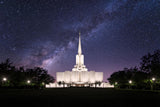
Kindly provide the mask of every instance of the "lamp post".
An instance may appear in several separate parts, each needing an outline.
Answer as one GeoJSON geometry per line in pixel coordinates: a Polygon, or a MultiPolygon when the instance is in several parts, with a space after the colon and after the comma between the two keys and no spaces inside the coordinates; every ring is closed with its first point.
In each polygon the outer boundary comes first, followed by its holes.
{"type": "Polygon", "coordinates": [[[30,84],[31,82],[32,81],[28,80],[25,82],[27,83],[26,88],[30,88],[30,84]]]}
{"type": "Polygon", "coordinates": [[[43,83],[42,81],[42,85],[45,85],[44,81],[43,83]]]}
{"type": "Polygon", "coordinates": [[[2,80],[5,82],[6,80],[7,82],[7,78],[5,76],[2,80]]]}
{"type": "Polygon", "coordinates": [[[27,83],[30,84],[32,82],[29,80],[27,80],[27,83]]]}
{"type": "Polygon", "coordinates": [[[118,88],[118,82],[115,82],[114,85],[115,88],[118,88]]]}
{"type": "Polygon", "coordinates": [[[129,88],[131,88],[132,80],[129,80],[129,88]]]}
{"type": "Polygon", "coordinates": [[[129,80],[129,83],[132,84],[132,80],[129,80]]]}
{"type": "Polygon", "coordinates": [[[7,79],[8,78],[4,77],[2,79],[2,85],[5,86],[6,84],[7,79]]]}
{"type": "Polygon", "coordinates": [[[155,81],[155,78],[153,76],[152,81],[155,81]]]}
{"type": "Polygon", "coordinates": [[[152,79],[151,90],[153,90],[153,87],[156,79],[157,78],[153,77],[152,77],[151,81],[152,79]]]}
{"type": "Polygon", "coordinates": [[[119,84],[117,83],[119,82],[115,82],[115,85],[119,84]]]}
{"type": "Polygon", "coordinates": [[[45,88],[45,82],[42,82],[42,88],[45,88]]]}

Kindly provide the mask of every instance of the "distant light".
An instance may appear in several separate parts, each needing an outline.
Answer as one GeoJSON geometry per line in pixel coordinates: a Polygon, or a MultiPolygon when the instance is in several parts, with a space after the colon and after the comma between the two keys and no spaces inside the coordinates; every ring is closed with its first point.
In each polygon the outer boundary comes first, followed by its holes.
{"type": "Polygon", "coordinates": [[[119,84],[117,83],[119,82],[115,82],[115,85],[119,84]]]}
{"type": "Polygon", "coordinates": [[[7,77],[6,79],[4,76],[3,81],[7,81],[7,77]]]}
{"type": "Polygon", "coordinates": [[[45,85],[44,81],[43,83],[42,81],[42,85],[45,85]]]}
{"type": "Polygon", "coordinates": [[[129,80],[130,85],[132,82],[132,80],[129,80]]]}
{"type": "Polygon", "coordinates": [[[27,80],[27,83],[30,84],[32,82],[29,80],[27,80]]]}
{"type": "Polygon", "coordinates": [[[155,78],[153,76],[152,81],[155,81],[155,78]]]}

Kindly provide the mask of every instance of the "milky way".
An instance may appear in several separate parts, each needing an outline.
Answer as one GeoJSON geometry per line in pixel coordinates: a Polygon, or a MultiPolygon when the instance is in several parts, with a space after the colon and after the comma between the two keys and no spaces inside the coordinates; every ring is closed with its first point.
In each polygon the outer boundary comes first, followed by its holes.
{"type": "Polygon", "coordinates": [[[81,31],[82,41],[82,50],[85,57],[85,64],[89,70],[94,70],[98,72],[104,72],[105,77],[104,80],[112,73],[125,67],[131,67],[138,66],[142,56],[149,52],[153,52],[155,50],[160,48],[160,0],[0,0],[0,62],[4,61],[6,58],[10,58],[13,63],[17,66],[31,67],[38,66],[46,68],[51,75],[55,76],[55,72],[63,72],[66,70],[71,70],[75,63],[75,55],[77,54],[78,38],[78,32],[81,31]]]}

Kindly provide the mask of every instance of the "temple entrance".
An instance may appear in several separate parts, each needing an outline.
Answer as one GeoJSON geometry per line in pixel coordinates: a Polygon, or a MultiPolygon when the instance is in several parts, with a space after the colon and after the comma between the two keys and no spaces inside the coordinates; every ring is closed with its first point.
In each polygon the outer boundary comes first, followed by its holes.
{"type": "Polygon", "coordinates": [[[75,84],[76,87],[84,87],[86,85],[82,84],[75,84]]]}
{"type": "Polygon", "coordinates": [[[75,83],[70,85],[72,87],[90,87],[90,85],[85,83],[75,83]]]}

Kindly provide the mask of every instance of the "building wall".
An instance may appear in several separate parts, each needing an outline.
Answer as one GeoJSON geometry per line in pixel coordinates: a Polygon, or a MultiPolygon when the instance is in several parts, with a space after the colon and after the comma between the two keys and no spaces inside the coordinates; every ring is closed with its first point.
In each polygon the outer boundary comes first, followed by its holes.
{"type": "Polygon", "coordinates": [[[83,71],[79,73],[81,73],[81,81],[84,82],[88,82],[89,80],[89,72],[83,71]]]}
{"type": "Polygon", "coordinates": [[[64,77],[63,78],[66,83],[70,83],[71,81],[71,72],[69,71],[65,71],[64,73],[64,77]]]}
{"type": "Polygon", "coordinates": [[[95,71],[90,71],[89,74],[89,79],[90,83],[95,83],[95,71]]]}
{"type": "Polygon", "coordinates": [[[103,72],[95,72],[95,81],[103,81],[103,72]]]}
{"type": "Polygon", "coordinates": [[[57,82],[62,81],[64,81],[64,72],[57,72],[56,74],[56,78],[57,82]]]}
{"type": "Polygon", "coordinates": [[[71,74],[71,82],[78,82],[79,80],[79,72],[72,71],[71,74]]]}
{"type": "Polygon", "coordinates": [[[84,82],[95,83],[97,81],[98,81],[102,82],[103,80],[103,72],[99,72],[91,71],[90,72],[86,71],[80,71],[82,72],[76,71],[67,71],[63,72],[57,72],[56,79],[57,77],[57,82],[62,81],[66,82],[64,83],[69,83],[74,82],[74,83],[78,82],[82,82],[86,83],[84,82]]]}

